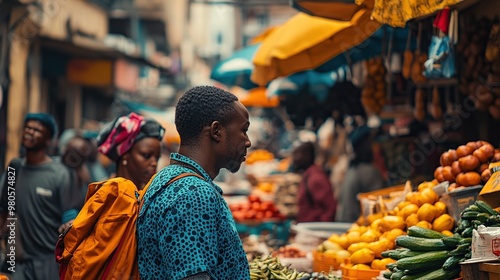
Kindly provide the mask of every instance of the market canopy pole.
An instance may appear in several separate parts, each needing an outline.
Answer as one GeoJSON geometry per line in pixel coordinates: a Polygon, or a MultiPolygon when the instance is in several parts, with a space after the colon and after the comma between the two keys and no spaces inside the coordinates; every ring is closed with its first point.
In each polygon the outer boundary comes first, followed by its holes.
{"type": "Polygon", "coordinates": [[[272,33],[262,42],[253,59],[254,69],[251,76],[252,81],[260,85],[265,85],[277,77],[285,76],[302,71],[316,68],[333,57],[345,52],[364,41],[380,28],[382,24],[370,19],[371,10],[362,9],[355,14],[350,21],[338,21],[315,17],[302,13],[297,14],[272,33]]]}

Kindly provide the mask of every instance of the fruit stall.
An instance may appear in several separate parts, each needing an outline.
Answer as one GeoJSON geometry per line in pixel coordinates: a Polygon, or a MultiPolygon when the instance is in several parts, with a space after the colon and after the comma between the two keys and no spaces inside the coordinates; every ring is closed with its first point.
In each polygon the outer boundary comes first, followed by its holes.
{"type": "MultiPolygon", "coordinates": [[[[500,215],[496,208],[500,206],[499,194],[494,190],[500,181],[500,165],[500,150],[485,141],[473,141],[442,153],[439,167],[435,170],[433,179],[414,185],[408,180],[405,184],[358,195],[363,214],[355,223],[335,229],[320,230],[309,228],[305,235],[293,221],[293,206],[293,200],[284,204],[277,195],[282,184],[296,192],[298,178],[291,179],[282,174],[276,177],[267,176],[268,181],[257,179],[255,191],[239,204],[230,205],[239,230],[250,265],[251,279],[491,279],[498,279],[500,270],[495,266],[500,250],[500,215]],[[479,243],[486,238],[497,240],[489,246],[479,243]]],[[[338,223],[324,223],[335,227],[338,223]]]]}

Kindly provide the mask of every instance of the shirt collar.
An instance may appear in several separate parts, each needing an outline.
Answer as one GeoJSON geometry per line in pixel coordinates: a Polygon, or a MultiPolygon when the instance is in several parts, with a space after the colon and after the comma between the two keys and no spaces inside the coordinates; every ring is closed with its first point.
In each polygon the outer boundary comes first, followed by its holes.
{"type": "Polygon", "coordinates": [[[178,153],[171,153],[170,158],[176,161],[181,162],[190,166],[195,170],[199,172],[204,177],[206,181],[211,183],[218,192],[222,195],[223,193],[222,189],[213,182],[213,181],[207,172],[197,163],[193,160],[186,156],[182,155],[178,153]]]}

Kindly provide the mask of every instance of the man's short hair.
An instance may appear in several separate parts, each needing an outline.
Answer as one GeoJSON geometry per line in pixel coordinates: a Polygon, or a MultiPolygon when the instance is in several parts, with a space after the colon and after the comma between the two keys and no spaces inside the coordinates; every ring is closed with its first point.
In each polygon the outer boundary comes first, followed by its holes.
{"type": "Polygon", "coordinates": [[[181,143],[185,145],[192,145],[197,140],[204,127],[209,126],[213,121],[218,121],[222,124],[228,124],[235,110],[233,103],[239,99],[233,94],[222,89],[212,86],[197,86],[190,89],[183,94],[176,105],[175,116],[175,124],[181,139],[181,143]]]}
{"type": "Polygon", "coordinates": [[[24,119],[24,124],[25,124],[30,120],[35,120],[40,122],[45,127],[46,127],[49,132],[49,136],[53,139],[57,137],[58,131],[58,127],[56,122],[53,116],[49,114],[45,113],[27,113],[24,119]]]}

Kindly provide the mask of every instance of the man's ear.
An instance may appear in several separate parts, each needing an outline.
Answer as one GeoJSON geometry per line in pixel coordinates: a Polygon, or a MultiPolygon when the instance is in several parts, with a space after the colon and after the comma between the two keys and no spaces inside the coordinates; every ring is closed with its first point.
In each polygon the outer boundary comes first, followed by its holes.
{"type": "Polygon", "coordinates": [[[211,138],[218,142],[221,140],[221,124],[217,121],[213,121],[210,127],[210,134],[211,138]]]}

